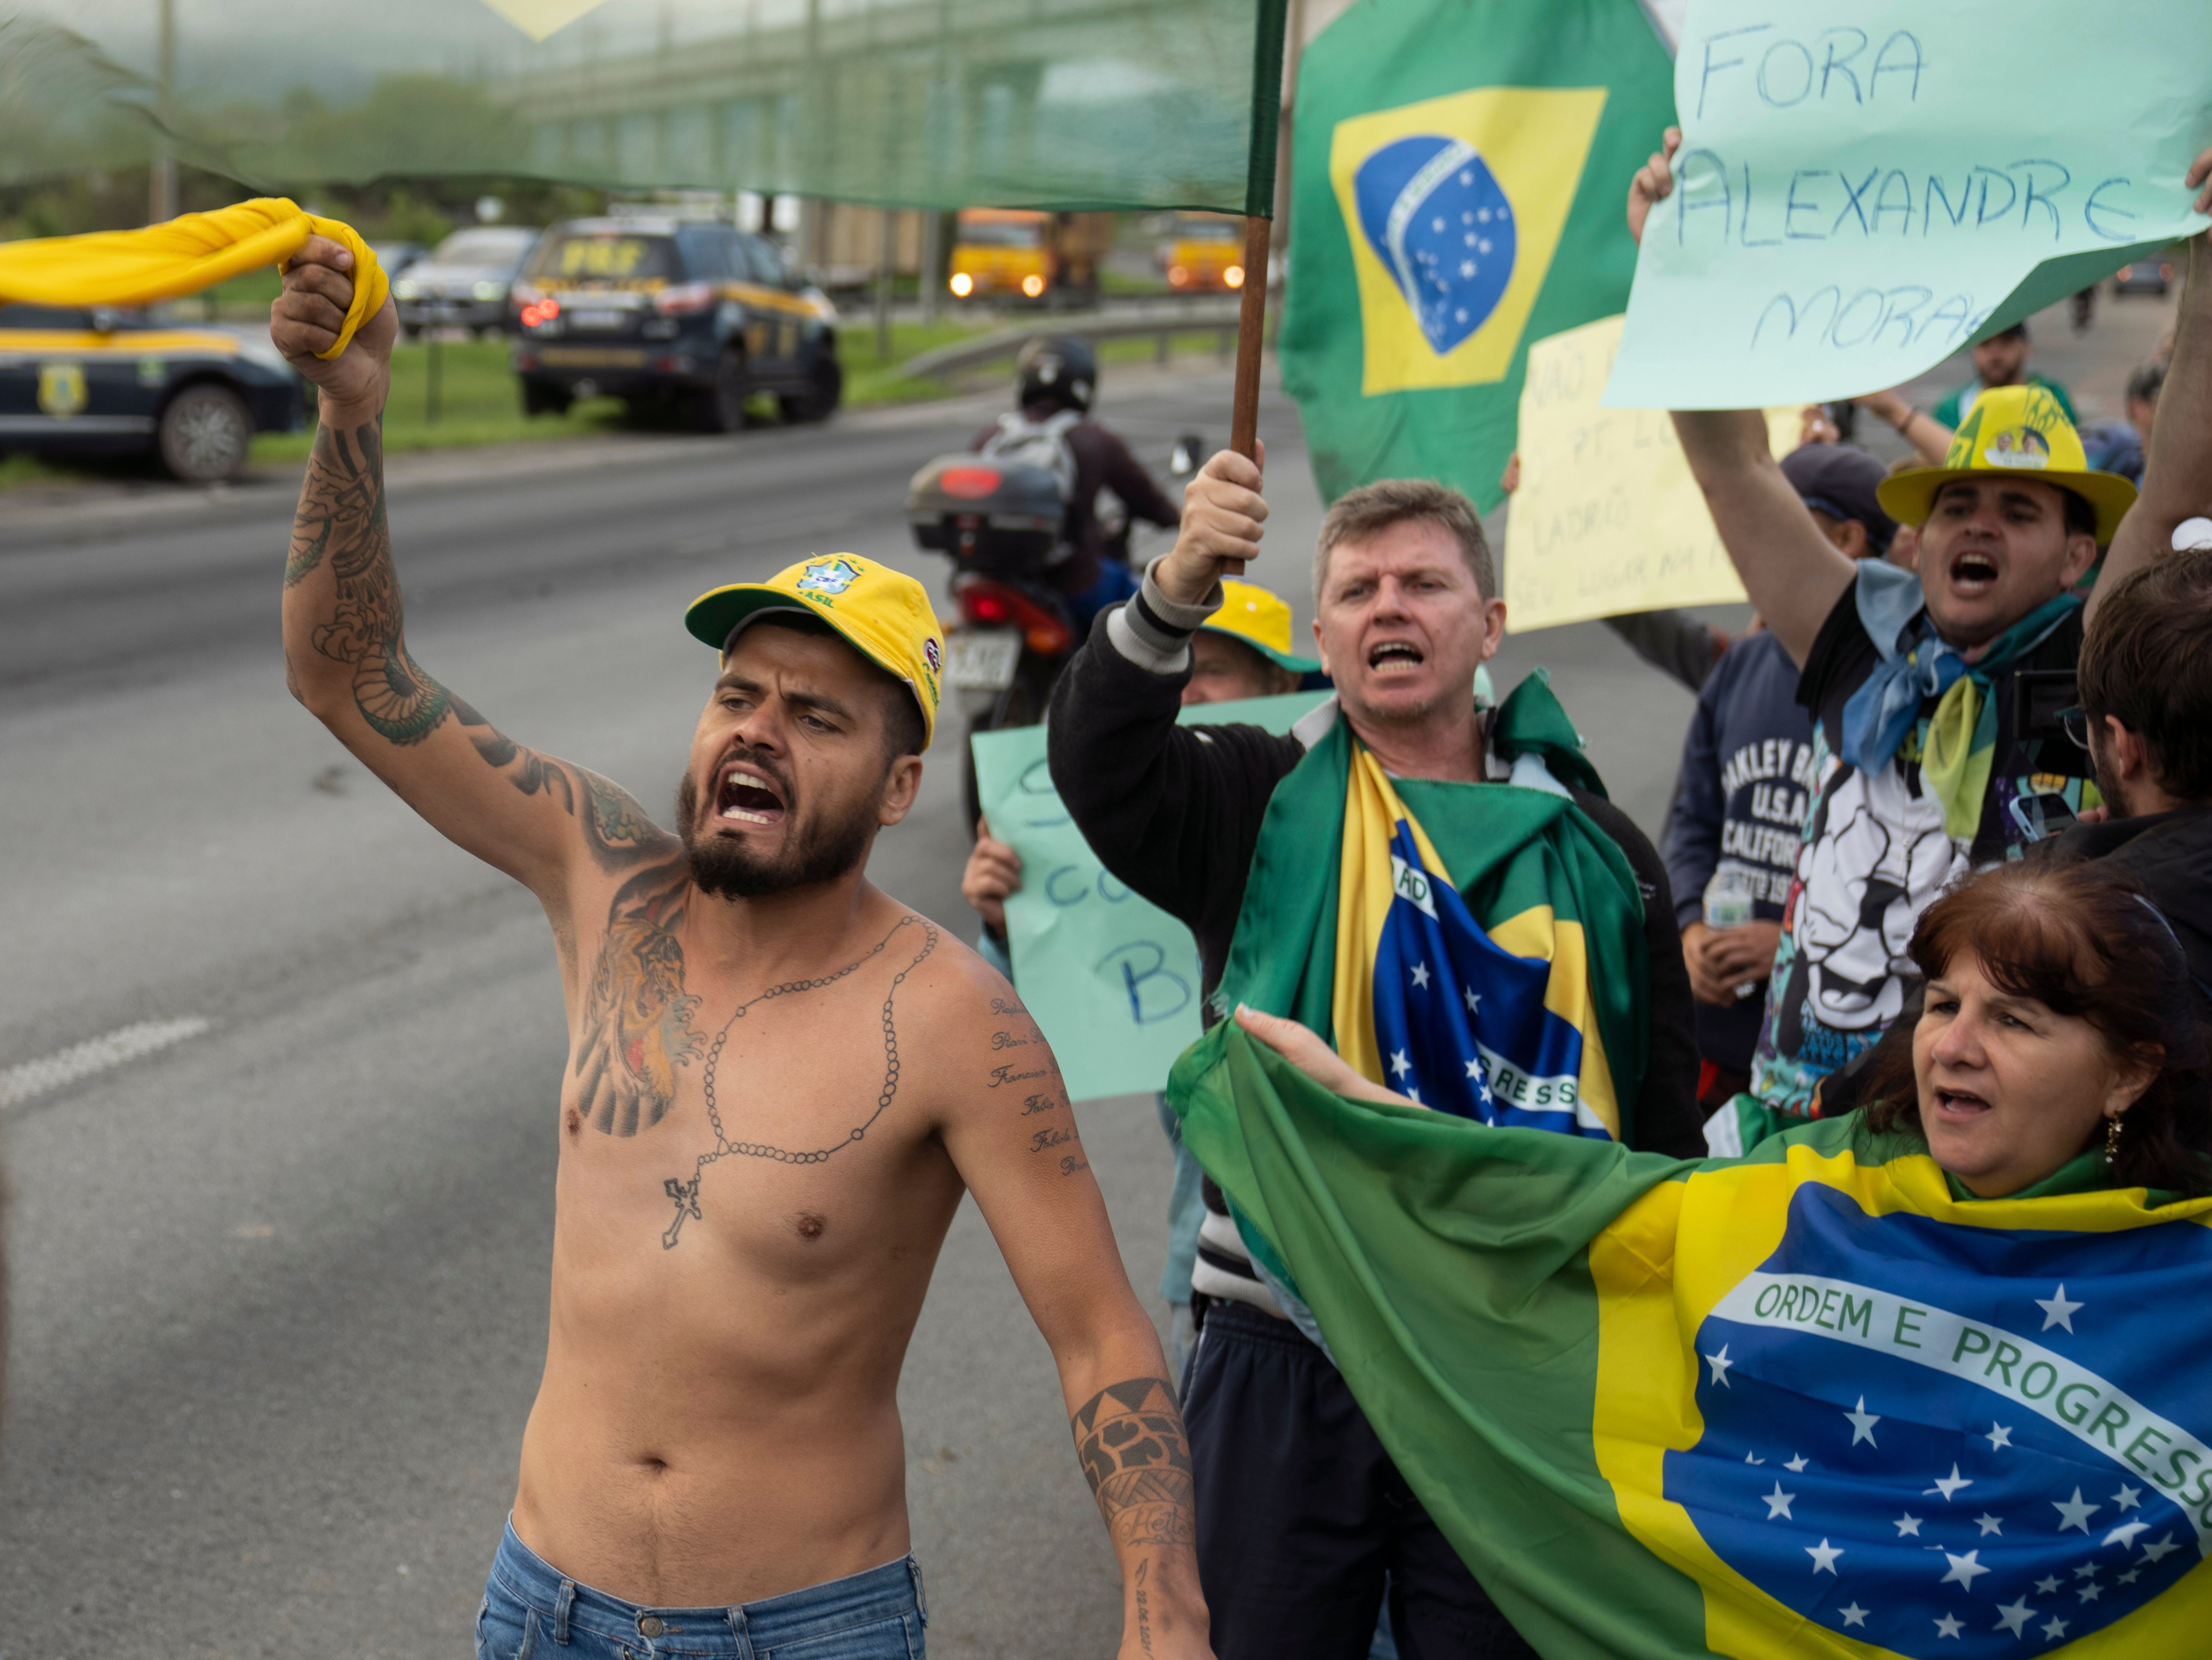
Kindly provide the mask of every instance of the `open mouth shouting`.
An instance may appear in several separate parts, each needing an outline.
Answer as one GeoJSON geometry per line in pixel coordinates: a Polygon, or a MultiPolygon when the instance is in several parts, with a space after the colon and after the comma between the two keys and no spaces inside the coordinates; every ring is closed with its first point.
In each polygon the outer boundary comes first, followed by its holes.
{"type": "Polygon", "coordinates": [[[1366,660],[1370,672],[1379,678],[1401,677],[1417,672],[1425,660],[1422,649],[1412,641],[1386,639],[1370,647],[1366,660]]]}
{"type": "Polygon", "coordinates": [[[1978,598],[1987,594],[1996,587],[2001,574],[1997,562],[1990,554],[1970,548],[1954,556],[1948,572],[1949,585],[1954,593],[1967,598],[1978,598]]]}
{"type": "Polygon", "coordinates": [[[1962,1124],[1973,1122],[1991,1110],[1990,1104],[1983,1098],[1970,1092],[1937,1087],[1933,1092],[1933,1105],[1937,1115],[1948,1122],[1962,1124]]]}
{"type": "Polygon", "coordinates": [[[715,799],[715,817],[721,821],[741,825],[771,826],[781,824],[787,814],[787,788],[757,762],[741,758],[726,763],[719,776],[715,799]]]}

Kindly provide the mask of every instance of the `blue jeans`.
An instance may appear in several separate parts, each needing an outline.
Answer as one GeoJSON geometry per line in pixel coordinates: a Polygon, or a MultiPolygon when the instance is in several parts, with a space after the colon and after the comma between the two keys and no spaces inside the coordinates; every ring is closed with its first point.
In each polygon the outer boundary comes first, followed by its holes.
{"type": "Polygon", "coordinates": [[[477,1660],[923,1660],[927,1614],[920,1567],[912,1556],[860,1573],[741,1606],[683,1608],[643,1607],[580,1584],[543,1560],[521,1542],[509,1523],[492,1566],[474,1633],[477,1660]]]}

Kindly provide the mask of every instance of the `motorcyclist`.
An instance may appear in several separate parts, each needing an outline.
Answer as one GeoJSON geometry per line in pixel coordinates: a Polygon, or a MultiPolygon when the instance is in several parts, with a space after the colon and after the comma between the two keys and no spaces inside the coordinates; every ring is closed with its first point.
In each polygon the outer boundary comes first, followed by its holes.
{"type": "Polygon", "coordinates": [[[1053,583],[1067,598],[1079,627],[1085,629],[1098,610],[1133,596],[1139,578],[1127,564],[1126,527],[1132,516],[1171,530],[1180,524],[1179,507],[1164,493],[1121,439],[1088,417],[1099,380],[1096,353],[1088,341],[1062,335],[1033,339],[1023,350],[1018,366],[1018,410],[977,435],[971,447],[981,453],[1047,466],[1059,474],[1068,511],[1064,541],[1069,555],[1051,574],[1053,583]]]}

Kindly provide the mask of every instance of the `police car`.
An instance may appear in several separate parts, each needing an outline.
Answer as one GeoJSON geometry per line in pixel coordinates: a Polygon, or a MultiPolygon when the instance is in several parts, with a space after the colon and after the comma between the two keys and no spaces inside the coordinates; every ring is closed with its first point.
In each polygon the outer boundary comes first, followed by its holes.
{"type": "Polygon", "coordinates": [[[13,304],[0,306],[0,451],[27,450],[55,455],[154,451],[173,475],[186,482],[206,483],[232,477],[244,467],[255,432],[298,430],[306,417],[300,377],[267,347],[257,352],[238,337],[212,329],[176,326],[126,311],[13,304]]]}
{"type": "Polygon", "coordinates": [[[774,243],[726,223],[636,216],[570,221],[552,227],[541,239],[511,291],[516,335],[514,358],[526,413],[564,410],[574,398],[613,394],[636,404],[680,403],[709,431],[732,431],[744,425],[746,401],[757,392],[774,394],[787,421],[820,421],[831,415],[842,398],[842,379],[836,352],[836,313],[827,299],[787,267],[774,243]]]}

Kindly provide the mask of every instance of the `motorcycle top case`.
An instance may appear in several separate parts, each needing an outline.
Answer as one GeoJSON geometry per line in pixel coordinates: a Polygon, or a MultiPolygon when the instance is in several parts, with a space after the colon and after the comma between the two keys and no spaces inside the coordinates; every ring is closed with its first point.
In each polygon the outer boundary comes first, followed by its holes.
{"type": "Polygon", "coordinates": [[[1066,512],[1055,477],[1047,469],[963,453],[937,458],[924,465],[910,481],[905,510],[918,544],[982,570],[1011,573],[1032,572],[1049,567],[1066,556],[1062,538],[1066,512]]]}

